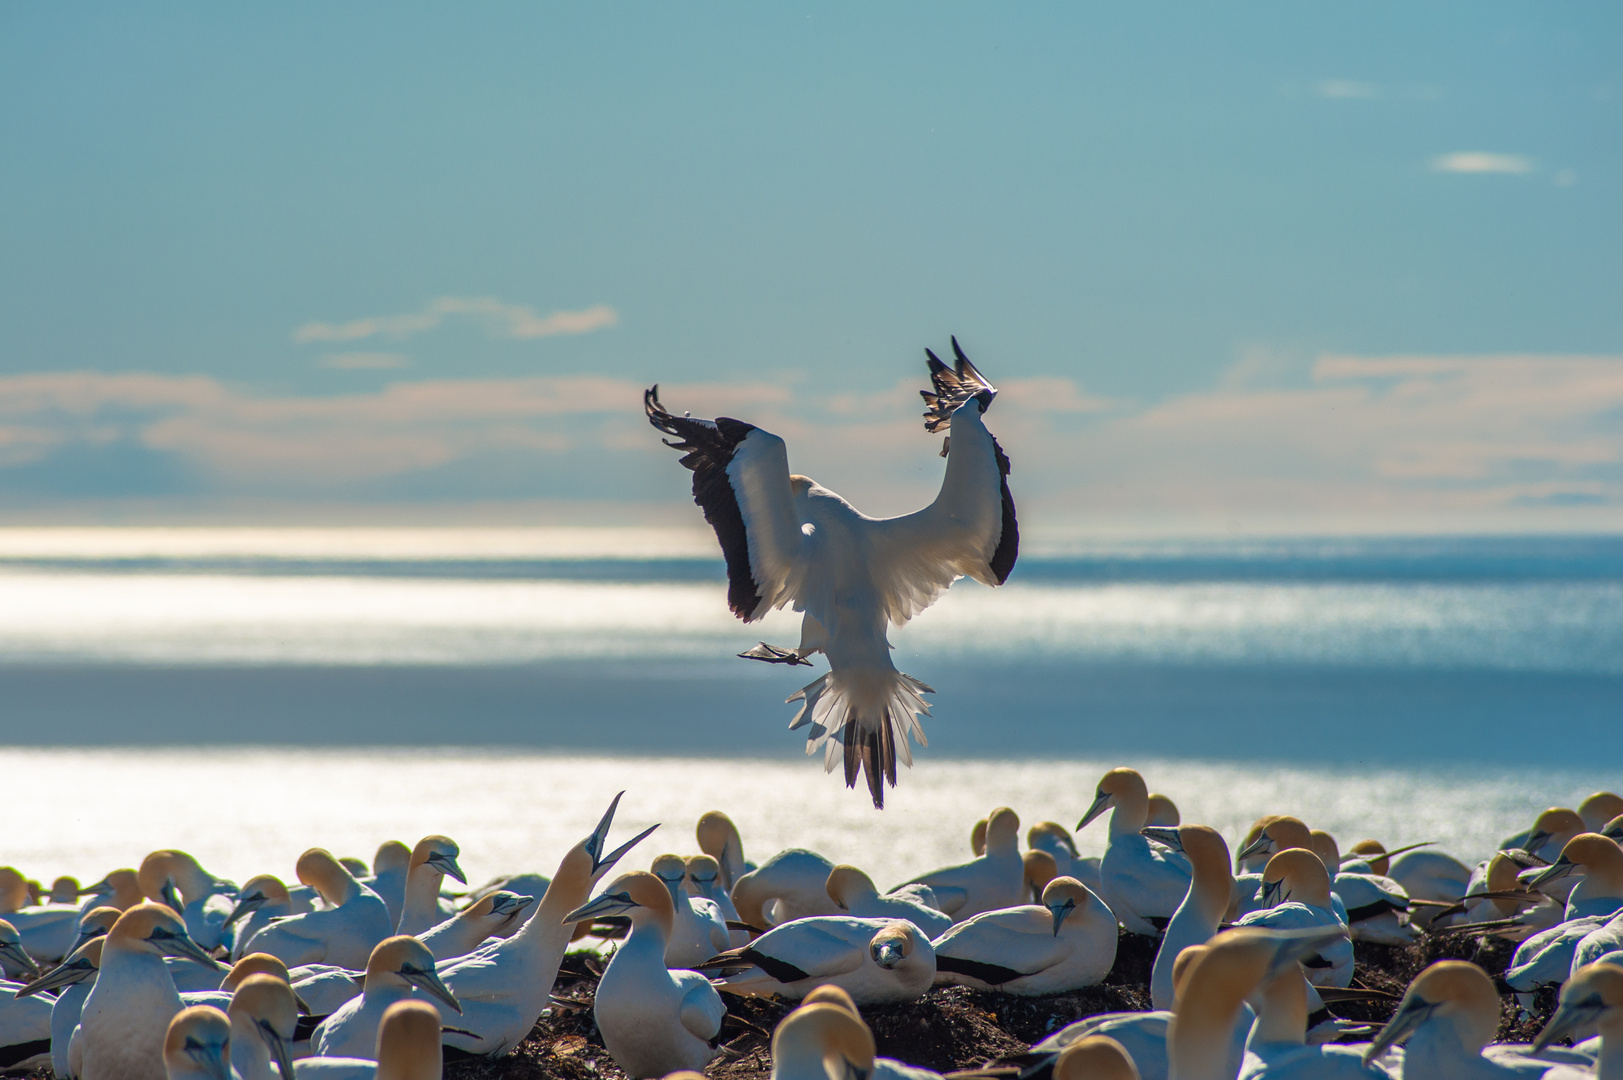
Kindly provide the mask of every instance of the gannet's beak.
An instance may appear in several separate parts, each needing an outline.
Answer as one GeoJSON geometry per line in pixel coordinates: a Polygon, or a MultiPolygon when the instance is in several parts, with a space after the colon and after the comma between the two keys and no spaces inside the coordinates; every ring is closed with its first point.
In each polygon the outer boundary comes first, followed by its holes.
{"type": "Polygon", "coordinates": [[[80,895],[111,895],[114,890],[106,878],[80,889],[80,895]]]}
{"type": "Polygon", "coordinates": [[[1595,1022],[1608,1007],[1597,992],[1578,1000],[1563,1001],[1546,1025],[1533,1042],[1531,1053],[1536,1054],[1541,1052],[1555,1040],[1571,1032],[1580,1026],[1595,1022]]]}
{"type": "Polygon", "coordinates": [[[28,983],[17,990],[14,997],[21,998],[67,987],[95,977],[99,969],[87,960],[80,959],[64,962],[46,974],[28,983]]]}
{"type": "Polygon", "coordinates": [[[607,855],[602,854],[607,842],[607,835],[620,799],[625,795],[623,791],[617,794],[600,822],[586,842],[586,850],[593,860],[592,879],[596,881],[634,846],[660,826],[655,824],[607,855]]]}
{"type": "Polygon", "coordinates": [[[1180,832],[1178,827],[1157,826],[1147,826],[1140,831],[1147,838],[1179,852],[1184,851],[1180,832]]]}
{"type": "Polygon", "coordinates": [[[286,1041],[270,1024],[267,1020],[261,1019],[254,1024],[258,1033],[266,1045],[284,1080],[294,1076],[294,1066],[290,1049],[286,1041]]]}
{"type": "Polygon", "coordinates": [[[628,892],[623,891],[618,893],[607,893],[565,915],[562,921],[566,923],[575,923],[600,917],[623,914],[639,906],[630,896],[628,892]]]}
{"type": "Polygon", "coordinates": [[[188,1036],[184,1046],[184,1051],[186,1055],[201,1065],[204,1072],[217,1080],[233,1080],[228,1057],[228,1046],[224,1043],[212,1043],[206,1044],[188,1036]]]}
{"type": "Polygon", "coordinates": [[[268,898],[263,892],[258,891],[254,893],[240,898],[221,928],[228,930],[236,923],[268,903],[268,898]]]}
{"type": "Polygon", "coordinates": [[[1102,814],[1111,804],[1113,800],[1113,795],[1102,792],[1096,792],[1096,797],[1077,825],[1077,831],[1079,831],[1102,814]]]}
{"type": "Polygon", "coordinates": [[[899,943],[893,940],[888,940],[878,944],[872,948],[871,954],[875,962],[880,966],[887,969],[894,969],[905,957],[902,947],[899,943]]]}
{"type": "Polygon", "coordinates": [[[74,950],[76,950],[87,942],[106,935],[109,931],[109,927],[99,926],[81,927],[74,945],[74,950]]]}
{"type": "Polygon", "coordinates": [[[1264,882],[1262,896],[1263,905],[1268,909],[1276,906],[1283,901],[1284,879],[1273,882],[1264,882]]]}
{"type": "Polygon", "coordinates": [[[440,979],[432,968],[419,968],[410,963],[404,963],[397,973],[409,983],[424,990],[445,1003],[459,1014],[463,1012],[461,1004],[452,992],[440,979]]]}
{"type": "Polygon", "coordinates": [[[1067,897],[1063,903],[1050,906],[1053,924],[1053,936],[1057,936],[1064,921],[1075,908],[1076,904],[1074,899],[1067,897]]]}
{"type": "Polygon", "coordinates": [[[521,913],[536,899],[532,896],[520,895],[498,897],[492,904],[492,913],[498,915],[516,915],[521,913]]]}
{"type": "Polygon", "coordinates": [[[172,881],[166,880],[160,891],[161,901],[178,915],[183,914],[184,910],[184,905],[172,881]]]}
{"type": "Polygon", "coordinates": [[[39,966],[23,948],[20,942],[7,942],[0,945],[0,957],[21,968],[32,976],[37,976],[40,972],[39,966]]]}
{"type": "Polygon", "coordinates": [[[1363,1063],[1367,1065],[1382,1052],[1411,1034],[1430,1017],[1440,1004],[1427,1001],[1416,994],[1405,1000],[1391,1019],[1370,1044],[1362,1056],[1363,1063]]]}
{"type": "Polygon", "coordinates": [[[1523,846],[1523,850],[1530,852],[1536,852],[1550,839],[1553,834],[1544,830],[1537,830],[1529,835],[1523,846]]]}
{"type": "Polygon", "coordinates": [[[478,1039],[480,1035],[476,1032],[448,1025],[442,1025],[440,1029],[442,1034],[454,1034],[466,1036],[471,1038],[478,1039]]]}
{"type": "Polygon", "coordinates": [[[153,929],[147,940],[158,947],[165,955],[188,959],[217,970],[229,970],[228,966],[220,963],[185,933],[176,934],[159,925],[153,929]]]}
{"type": "Polygon", "coordinates": [[[426,860],[429,865],[465,885],[467,881],[465,874],[455,858],[440,852],[432,852],[426,860]]]}
{"type": "Polygon", "coordinates": [[[1536,889],[1543,885],[1569,875],[1577,869],[1577,864],[1563,856],[1555,862],[1541,869],[1527,869],[1518,874],[1518,880],[1523,882],[1527,887],[1536,889]]]}
{"type": "Polygon", "coordinates": [[[1249,858],[1254,855],[1268,852],[1273,844],[1273,839],[1263,832],[1258,838],[1242,848],[1237,855],[1237,859],[1242,860],[1249,858]]]}

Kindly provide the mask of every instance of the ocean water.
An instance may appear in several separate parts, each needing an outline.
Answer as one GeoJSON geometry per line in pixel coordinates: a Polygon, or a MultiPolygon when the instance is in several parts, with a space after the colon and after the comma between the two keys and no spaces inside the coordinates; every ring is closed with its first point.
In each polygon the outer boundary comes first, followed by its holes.
{"type": "MultiPolygon", "coordinates": [[[[898,666],[938,688],[929,739],[881,815],[802,755],[783,699],[816,674],[739,661],[731,655],[761,639],[793,645],[799,619],[784,612],[748,628],[727,614],[723,568],[704,532],[651,530],[0,529],[0,745],[0,761],[14,785],[5,858],[35,874],[98,875],[160,846],[184,846],[224,874],[282,871],[312,842],[366,858],[381,840],[441,831],[458,838],[473,873],[550,868],[623,787],[625,828],[665,821],[643,855],[692,849],[692,821],[710,807],[734,814],[753,856],[801,843],[899,879],[966,854],[969,825],[997,804],[1073,826],[1105,768],[1132,763],[1197,819],[1236,835],[1259,813],[1290,811],[1348,841],[1371,835],[1393,844],[1434,839],[1464,857],[1477,857],[1543,807],[1623,784],[1623,541],[1609,537],[1029,544],[1009,584],[995,591],[964,581],[893,637],[898,666]]],[[[1103,831],[1094,825],[1081,841],[1096,850],[1103,831]]]]}

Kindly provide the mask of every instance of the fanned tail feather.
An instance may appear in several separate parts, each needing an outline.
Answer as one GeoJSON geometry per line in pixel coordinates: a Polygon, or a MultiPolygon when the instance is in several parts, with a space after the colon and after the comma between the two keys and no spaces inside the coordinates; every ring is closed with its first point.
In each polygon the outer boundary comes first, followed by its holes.
{"type": "Polygon", "coordinates": [[[921,695],[934,692],[933,688],[901,672],[890,671],[876,694],[859,694],[840,673],[830,671],[786,700],[804,702],[789,727],[791,731],[809,725],[806,754],[811,755],[820,747],[825,751],[825,771],[833,772],[837,762],[843,763],[845,783],[854,789],[859,773],[864,775],[875,808],[883,808],[885,782],[894,787],[897,780],[897,759],[912,767],[910,739],[922,746],[928,745],[919,716],[929,715],[929,706],[921,695]]]}

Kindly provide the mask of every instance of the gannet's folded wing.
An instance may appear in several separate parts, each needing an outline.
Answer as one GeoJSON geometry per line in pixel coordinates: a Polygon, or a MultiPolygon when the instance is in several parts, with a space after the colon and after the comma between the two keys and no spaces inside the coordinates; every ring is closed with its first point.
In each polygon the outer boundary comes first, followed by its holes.
{"type": "Polygon", "coordinates": [[[785,445],[780,438],[750,424],[726,416],[710,421],[672,415],[659,403],[656,386],[645,392],[645,409],[652,425],[678,439],[666,444],[685,453],[680,463],[693,471],[693,497],[717,535],[728,568],[730,609],[748,623],[795,599],[799,575],[798,559],[803,538],[794,506],[785,445]]]}
{"type": "Polygon", "coordinates": [[[1042,971],[1064,961],[1072,951],[1071,943],[1052,934],[1049,914],[1044,908],[1034,907],[996,912],[994,918],[977,918],[955,925],[934,942],[939,970],[959,972],[995,985],[1042,971]]]}

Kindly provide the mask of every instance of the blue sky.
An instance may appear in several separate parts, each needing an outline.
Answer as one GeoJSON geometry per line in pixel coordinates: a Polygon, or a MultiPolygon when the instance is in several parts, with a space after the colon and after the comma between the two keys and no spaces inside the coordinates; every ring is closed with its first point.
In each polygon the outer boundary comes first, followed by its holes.
{"type": "Polygon", "coordinates": [[[792,462],[877,512],[902,512],[926,497],[941,467],[915,419],[922,350],[956,332],[1005,394],[991,419],[1016,461],[1016,492],[1040,520],[1138,528],[1445,529],[1617,528],[1623,518],[1623,10],[1599,4],[852,5],[354,5],[7,6],[0,10],[0,492],[19,514],[230,513],[291,507],[561,507],[604,518],[682,502],[684,478],[639,419],[636,387],[659,379],[673,408],[733,412],[791,437],[792,462]]]}

